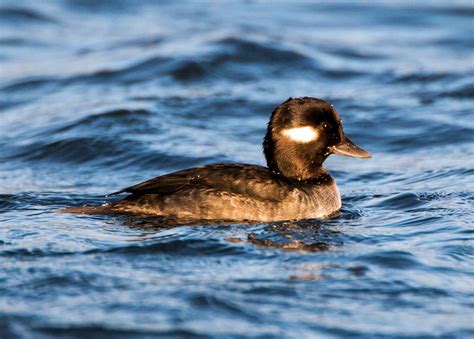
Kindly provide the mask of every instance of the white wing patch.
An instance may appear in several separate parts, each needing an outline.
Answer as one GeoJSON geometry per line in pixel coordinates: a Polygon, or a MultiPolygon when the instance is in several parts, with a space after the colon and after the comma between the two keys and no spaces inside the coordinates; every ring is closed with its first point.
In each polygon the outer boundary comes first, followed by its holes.
{"type": "Polygon", "coordinates": [[[318,131],[312,127],[310,126],[303,126],[305,127],[301,127],[286,129],[281,132],[284,136],[296,142],[303,143],[308,143],[313,141],[317,139],[319,135],[318,131]]]}

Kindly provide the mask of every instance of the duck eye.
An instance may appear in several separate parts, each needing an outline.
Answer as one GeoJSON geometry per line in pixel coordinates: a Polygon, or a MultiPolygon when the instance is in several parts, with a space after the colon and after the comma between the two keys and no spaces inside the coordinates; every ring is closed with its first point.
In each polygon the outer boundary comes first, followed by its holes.
{"type": "Polygon", "coordinates": [[[323,122],[322,125],[323,129],[328,130],[331,128],[331,125],[328,123],[327,122],[323,122]]]}

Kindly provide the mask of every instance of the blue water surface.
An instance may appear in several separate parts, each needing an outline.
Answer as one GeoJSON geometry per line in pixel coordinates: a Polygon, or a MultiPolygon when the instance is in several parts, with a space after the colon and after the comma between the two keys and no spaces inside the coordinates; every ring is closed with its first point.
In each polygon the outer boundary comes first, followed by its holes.
{"type": "Polygon", "coordinates": [[[0,338],[99,337],[323,337],[392,337],[441,336],[459,338],[474,336],[474,30],[472,1],[363,1],[284,2],[246,1],[220,2],[182,1],[0,0],[0,338]],[[174,227],[165,221],[117,216],[78,216],[58,212],[61,207],[103,203],[105,194],[152,177],[188,167],[217,162],[265,163],[260,146],[271,110],[289,97],[312,96],[331,100],[343,118],[346,132],[354,141],[373,153],[371,161],[332,156],[326,164],[340,186],[344,206],[339,216],[327,221],[311,220],[274,223],[174,227]]]}

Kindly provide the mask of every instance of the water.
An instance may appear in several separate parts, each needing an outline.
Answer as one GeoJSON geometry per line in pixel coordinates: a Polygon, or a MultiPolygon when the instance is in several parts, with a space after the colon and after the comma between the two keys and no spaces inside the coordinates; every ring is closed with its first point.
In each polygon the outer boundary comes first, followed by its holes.
{"type": "Polygon", "coordinates": [[[374,2],[270,3],[251,1],[222,3],[182,2],[66,0],[48,1],[0,0],[0,337],[33,337],[223,336],[230,337],[432,336],[473,337],[474,277],[474,156],[473,82],[474,8],[471,1],[431,2],[374,2]],[[149,178],[183,168],[210,163],[231,161],[264,164],[260,145],[271,109],[288,98],[307,95],[329,99],[341,113],[348,136],[375,155],[369,161],[332,156],[326,164],[340,186],[344,204],[341,215],[331,220],[262,224],[173,227],[162,220],[142,220],[117,216],[81,216],[58,213],[59,207],[104,203],[102,195],[149,178]]]}

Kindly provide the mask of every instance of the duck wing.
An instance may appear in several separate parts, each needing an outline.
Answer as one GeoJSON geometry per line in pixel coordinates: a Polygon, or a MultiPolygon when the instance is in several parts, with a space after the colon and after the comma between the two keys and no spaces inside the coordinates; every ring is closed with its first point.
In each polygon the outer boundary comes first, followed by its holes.
{"type": "Polygon", "coordinates": [[[290,188],[288,179],[274,173],[267,168],[258,165],[236,164],[213,164],[179,171],[157,177],[123,189],[111,194],[130,193],[136,196],[138,195],[153,194],[168,195],[180,191],[193,188],[201,188],[248,196],[256,199],[278,201],[282,200],[288,193],[291,189],[290,188]]]}

